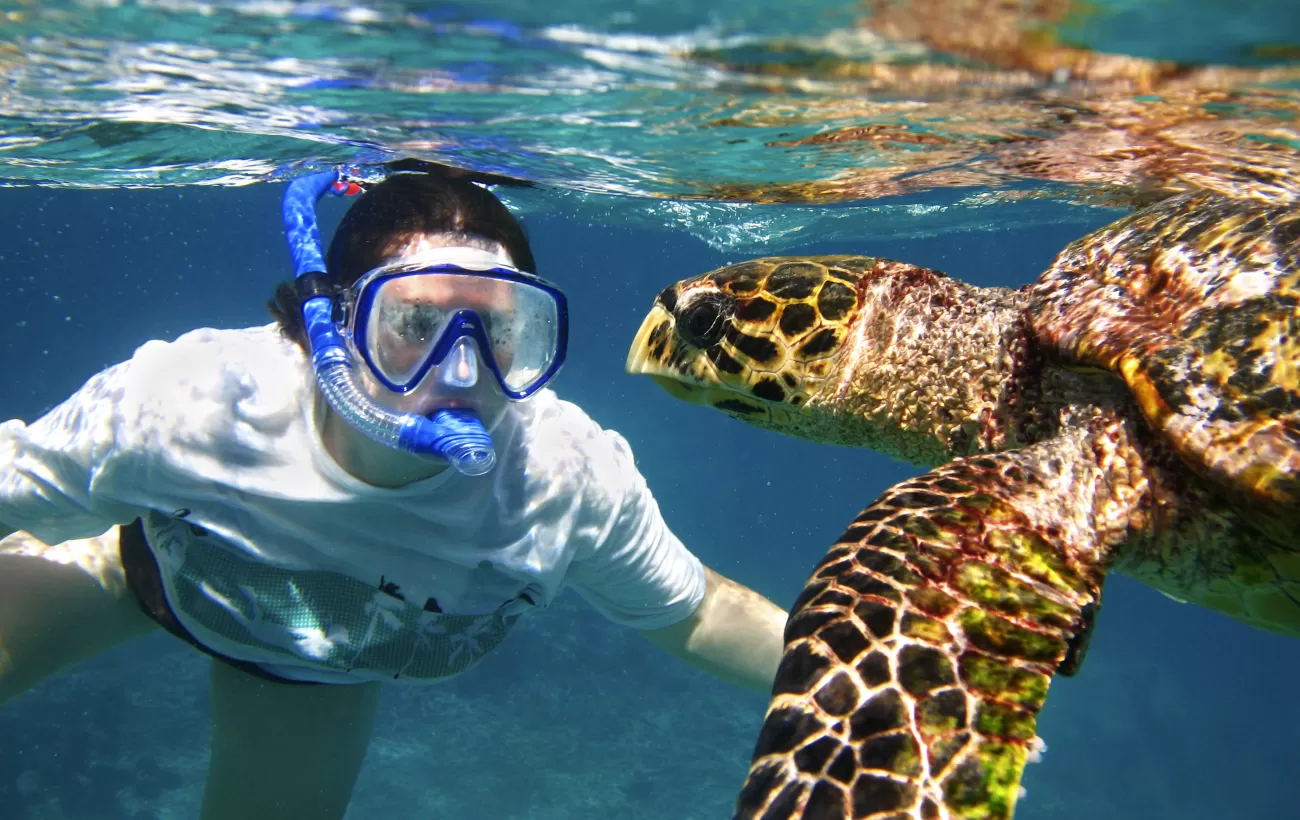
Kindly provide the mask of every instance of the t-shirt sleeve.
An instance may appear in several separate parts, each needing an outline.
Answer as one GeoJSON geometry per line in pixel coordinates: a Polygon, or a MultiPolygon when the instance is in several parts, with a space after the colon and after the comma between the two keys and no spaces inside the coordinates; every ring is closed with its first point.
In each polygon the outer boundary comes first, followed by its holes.
{"type": "Polygon", "coordinates": [[[98,373],[72,396],[30,425],[15,419],[0,424],[0,521],[9,527],[27,531],[48,544],[98,535],[114,524],[127,523],[138,515],[133,509],[97,497],[94,491],[96,479],[114,450],[114,440],[127,362],[98,373]]]}
{"type": "Polygon", "coordinates": [[[588,491],[597,495],[593,505],[612,511],[610,521],[587,554],[579,554],[569,568],[568,582],[601,613],[615,622],[640,630],[658,629],[678,623],[693,614],[702,602],[706,586],[704,566],[669,529],[645,480],[636,467],[627,441],[613,431],[599,430],[598,443],[588,458],[591,474],[586,482],[588,491]]]}

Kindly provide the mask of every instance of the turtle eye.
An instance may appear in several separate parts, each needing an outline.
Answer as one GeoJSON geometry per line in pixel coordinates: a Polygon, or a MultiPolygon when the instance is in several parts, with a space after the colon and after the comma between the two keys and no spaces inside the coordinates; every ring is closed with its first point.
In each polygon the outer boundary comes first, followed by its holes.
{"type": "Polygon", "coordinates": [[[707,293],[689,301],[686,305],[682,306],[676,317],[676,326],[678,334],[688,343],[700,349],[707,349],[719,343],[723,337],[727,321],[734,311],[734,300],[722,293],[707,293]]]}

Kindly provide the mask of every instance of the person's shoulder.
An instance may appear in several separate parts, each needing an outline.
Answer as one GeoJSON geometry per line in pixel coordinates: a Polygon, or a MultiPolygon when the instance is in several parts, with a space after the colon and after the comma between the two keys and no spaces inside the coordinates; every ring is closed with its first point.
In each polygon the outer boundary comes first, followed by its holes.
{"type": "Polygon", "coordinates": [[[604,429],[577,404],[560,398],[553,390],[548,388],[540,391],[529,399],[517,405],[521,428],[531,450],[536,453],[554,449],[557,453],[572,452],[575,448],[583,449],[600,442],[609,434],[618,435],[604,429]]]}
{"type": "Polygon", "coordinates": [[[236,329],[201,328],[187,332],[172,341],[150,341],[138,348],[119,378],[124,380],[123,388],[141,410],[149,414],[174,415],[179,412],[193,419],[212,414],[243,416],[277,415],[300,406],[310,369],[304,353],[293,342],[282,337],[275,325],[236,329]]]}
{"type": "Polygon", "coordinates": [[[598,484],[614,492],[639,478],[630,448],[625,438],[616,431],[602,427],[579,405],[561,398],[546,388],[519,406],[523,445],[528,451],[527,461],[542,475],[557,477],[564,476],[587,485],[598,484]]]}
{"type": "Polygon", "coordinates": [[[306,357],[296,345],[281,336],[275,325],[235,329],[201,328],[189,331],[171,341],[155,340],[145,343],[136,350],[129,364],[133,377],[157,385],[166,377],[174,383],[212,384],[218,381],[254,382],[279,379],[290,373],[301,372],[306,363],[306,357]]]}
{"type": "Polygon", "coordinates": [[[284,362],[295,358],[301,360],[303,356],[297,346],[280,334],[275,324],[243,328],[198,328],[186,332],[172,340],[151,340],[138,347],[131,361],[180,367],[187,363],[197,366],[223,361],[238,365],[247,362],[251,364],[284,362]]]}

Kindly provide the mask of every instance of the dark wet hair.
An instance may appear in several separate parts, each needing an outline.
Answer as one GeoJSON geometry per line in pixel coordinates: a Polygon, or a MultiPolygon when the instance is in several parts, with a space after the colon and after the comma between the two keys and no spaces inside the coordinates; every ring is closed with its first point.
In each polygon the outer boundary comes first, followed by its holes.
{"type": "MultiPolygon", "coordinates": [[[[422,234],[459,234],[470,240],[500,243],[520,270],[537,272],[525,231],[507,207],[480,184],[526,186],[531,183],[509,177],[475,172],[432,163],[411,161],[388,166],[396,170],[417,169],[417,173],[397,173],[367,189],[346,212],[331,241],[325,258],[329,283],[337,292],[349,288],[365,273],[383,264],[401,248],[422,234]]],[[[310,349],[302,318],[302,301],[292,279],[277,285],[268,307],[284,335],[306,350],[310,349]]]]}

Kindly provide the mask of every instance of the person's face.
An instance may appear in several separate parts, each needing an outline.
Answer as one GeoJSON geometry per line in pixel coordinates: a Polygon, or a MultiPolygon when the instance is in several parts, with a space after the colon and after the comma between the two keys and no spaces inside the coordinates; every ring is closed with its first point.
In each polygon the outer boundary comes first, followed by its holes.
{"type": "MultiPolygon", "coordinates": [[[[389,373],[408,372],[419,365],[429,349],[430,335],[439,332],[441,322],[455,309],[473,309],[488,323],[490,314],[512,309],[510,289],[499,281],[471,276],[407,276],[386,283],[384,298],[400,308],[386,312],[390,325],[377,335],[373,352],[389,373]]],[[[427,415],[441,408],[463,407],[475,410],[487,428],[492,429],[503,417],[509,402],[489,369],[485,356],[473,340],[465,339],[410,392],[400,394],[383,387],[365,367],[358,368],[364,385],[375,400],[398,411],[427,415]]],[[[439,261],[439,249],[466,245],[464,238],[441,235],[422,235],[401,248],[388,261],[416,266],[439,261]]],[[[497,243],[483,242],[478,245],[487,261],[496,256],[496,264],[513,264],[504,250],[497,243]]],[[[500,368],[509,368],[508,350],[494,350],[500,368]]]]}

